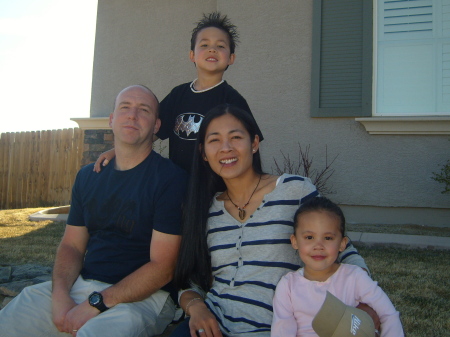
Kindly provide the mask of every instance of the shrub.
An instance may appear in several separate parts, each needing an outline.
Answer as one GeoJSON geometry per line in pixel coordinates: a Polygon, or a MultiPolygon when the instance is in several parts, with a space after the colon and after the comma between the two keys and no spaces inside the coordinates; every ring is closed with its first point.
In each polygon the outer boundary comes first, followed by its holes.
{"type": "Polygon", "coordinates": [[[322,196],[324,195],[333,193],[332,186],[328,186],[328,181],[334,172],[334,170],[331,166],[339,155],[336,155],[329,163],[328,160],[327,147],[325,147],[325,167],[319,170],[320,169],[313,168],[313,157],[310,157],[310,145],[306,146],[304,151],[299,143],[299,147],[298,158],[298,162],[291,160],[289,154],[285,155],[282,151],[280,151],[283,157],[282,166],[278,164],[277,160],[274,157],[275,169],[275,173],[279,175],[283,173],[294,174],[310,178],[313,183],[322,196]]]}
{"type": "Polygon", "coordinates": [[[450,193],[450,161],[449,159],[445,165],[443,165],[443,166],[440,172],[440,173],[433,172],[433,175],[432,179],[440,183],[446,184],[444,190],[440,192],[444,194],[446,193],[450,193]]]}

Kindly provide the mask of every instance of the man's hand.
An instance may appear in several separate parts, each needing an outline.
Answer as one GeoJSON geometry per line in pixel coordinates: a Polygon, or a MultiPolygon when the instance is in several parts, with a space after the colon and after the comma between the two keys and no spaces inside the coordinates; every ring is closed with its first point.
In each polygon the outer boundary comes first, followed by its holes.
{"type": "Polygon", "coordinates": [[[52,316],[53,322],[59,331],[64,332],[68,332],[65,329],[65,322],[67,313],[72,309],[77,306],[77,305],[70,296],[66,296],[57,300],[53,299],[52,302],[52,316]]]}
{"type": "Polygon", "coordinates": [[[59,331],[72,333],[72,328],[68,332],[66,327],[67,313],[78,305],[70,296],[70,290],[76,281],[82,267],[89,235],[86,227],[82,226],[72,226],[67,223],[64,235],[58,248],[53,271],[52,296],[52,318],[55,325],[59,331]]]}
{"type": "Polygon", "coordinates": [[[76,331],[74,332],[73,330],[79,330],[87,321],[100,314],[99,310],[89,305],[87,300],[72,308],[66,315],[64,323],[64,331],[70,333],[74,336],[76,335],[76,331]]]}

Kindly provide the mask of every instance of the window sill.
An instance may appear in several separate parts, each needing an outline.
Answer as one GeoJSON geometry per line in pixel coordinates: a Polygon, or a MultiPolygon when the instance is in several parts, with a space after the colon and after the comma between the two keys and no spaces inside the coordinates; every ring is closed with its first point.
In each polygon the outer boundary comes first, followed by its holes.
{"type": "Polygon", "coordinates": [[[369,134],[397,134],[395,135],[403,134],[408,135],[412,134],[419,135],[417,134],[426,135],[450,135],[450,117],[370,117],[368,118],[355,118],[355,121],[362,123],[369,134]]]}

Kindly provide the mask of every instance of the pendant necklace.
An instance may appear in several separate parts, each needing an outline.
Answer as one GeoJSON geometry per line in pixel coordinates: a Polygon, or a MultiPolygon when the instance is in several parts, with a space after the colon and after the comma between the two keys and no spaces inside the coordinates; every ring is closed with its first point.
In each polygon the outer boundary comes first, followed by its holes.
{"type": "Polygon", "coordinates": [[[255,188],[246,204],[241,208],[233,202],[228,193],[228,189],[226,192],[228,197],[230,201],[239,211],[239,218],[242,220],[244,220],[246,216],[246,213],[245,208],[249,203],[253,195],[258,187],[261,180],[262,175],[260,175],[259,180],[255,188]]]}

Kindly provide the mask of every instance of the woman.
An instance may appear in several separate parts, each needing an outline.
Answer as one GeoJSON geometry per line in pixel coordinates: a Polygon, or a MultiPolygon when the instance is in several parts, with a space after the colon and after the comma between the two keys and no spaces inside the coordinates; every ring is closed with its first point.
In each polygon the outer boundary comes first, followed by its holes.
{"type": "MultiPolygon", "coordinates": [[[[197,140],[198,151],[194,155],[184,221],[183,236],[175,278],[176,285],[182,289],[191,288],[180,293],[180,305],[190,319],[182,322],[171,336],[270,336],[270,325],[272,321],[272,300],[276,284],[283,275],[299,268],[300,262],[298,255],[291,247],[289,238],[293,231],[293,216],[300,204],[317,195],[318,191],[308,178],[285,174],[279,177],[262,172],[256,123],[248,113],[229,105],[221,105],[208,112],[200,127],[197,140]]],[[[353,246],[349,245],[339,259],[367,268],[353,246]]]]}

